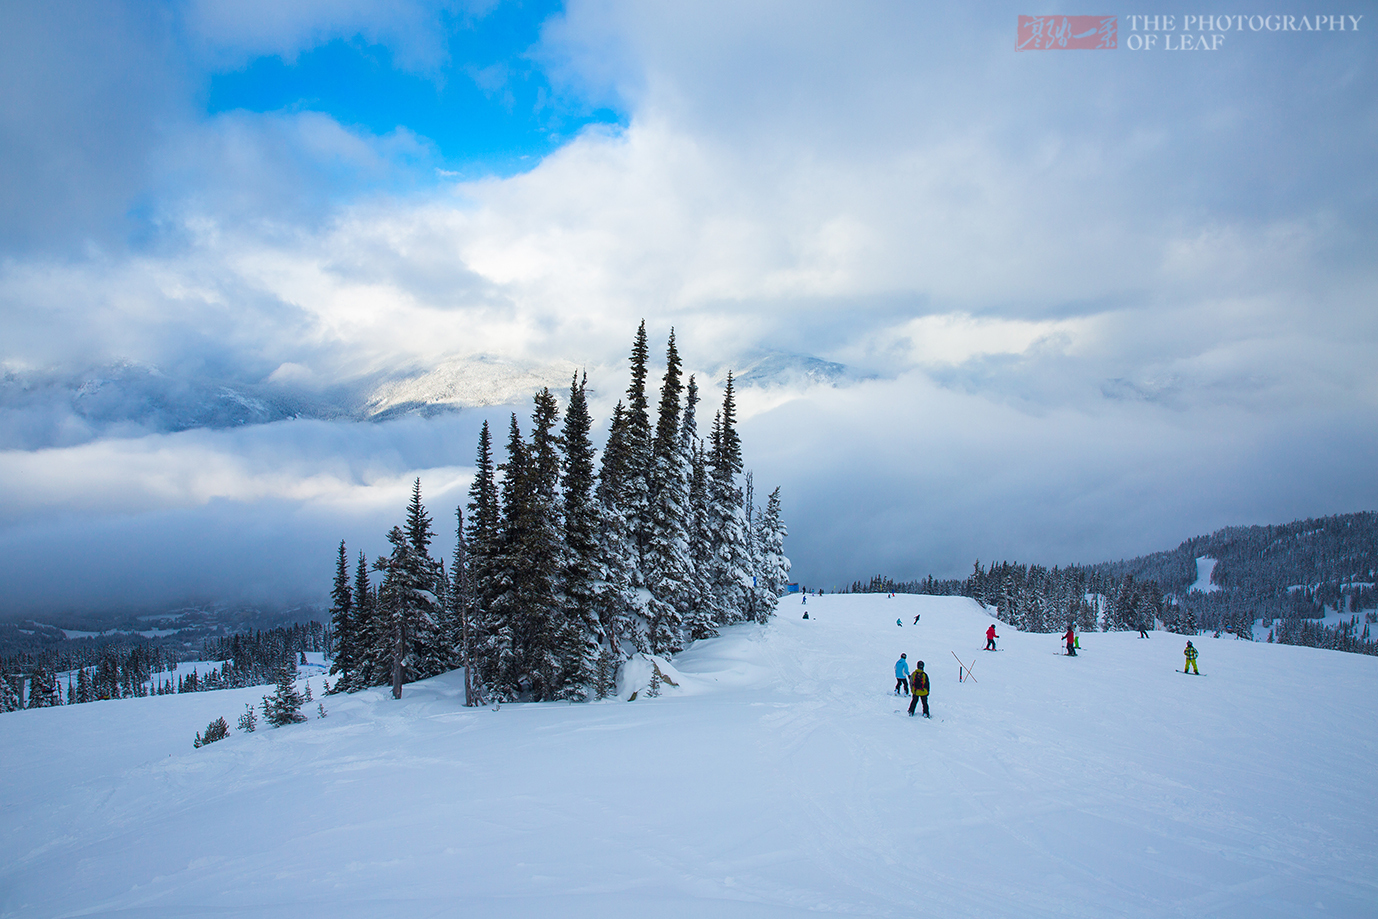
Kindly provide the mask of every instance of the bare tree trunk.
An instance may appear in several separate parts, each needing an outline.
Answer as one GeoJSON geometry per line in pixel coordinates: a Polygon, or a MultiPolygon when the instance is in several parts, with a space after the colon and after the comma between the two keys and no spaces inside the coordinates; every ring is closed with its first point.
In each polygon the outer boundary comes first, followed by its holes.
{"type": "MultiPolygon", "coordinates": [[[[403,662],[405,653],[405,627],[399,610],[394,607],[395,639],[392,674],[392,690],[394,699],[400,699],[402,695],[402,688],[404,672],[403,662]]],[[[394,597],[394,605],[398,602],[394,597]]]]}

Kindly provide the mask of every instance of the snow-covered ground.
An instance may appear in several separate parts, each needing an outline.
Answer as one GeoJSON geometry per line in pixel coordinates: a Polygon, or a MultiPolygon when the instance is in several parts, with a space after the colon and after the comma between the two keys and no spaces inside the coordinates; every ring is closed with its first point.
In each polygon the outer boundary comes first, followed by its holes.
{"type": "Polygon", "coordinates": [[[1378,759],[1378,659],[1313,649],[1200,638],[1202,677],[1180,675],[1182,639],[1169,633],[1084,634],[1079,658],[1061,657],[1057,635],[1025,635],[1000,625],[1000,653],[981,652],[988,615],[965,598],[858,596],[788,598],[768,627],[742,626],[680,654],[659,699],[462,709],[457,674],[408,686],[401,702],[382,690],[326,699],[327,719],[242,735],[193,751],[192,736],[221,714],[231,723],[264,688],[105,702],[0,715],[0,916],[189,916],[776,917],[809,915],[987,917],[1227,917],[1372,916],[1378,911],[1378,802],[1365,781],[1378,759]],[[929,664],[934,720],[910,719],[890,691],[899,652],[929,664]],[[954,650],[974,666],[975,680],[959,683],[954,650]]]}
{"type": "Polygon", "coordinates": [[[1197,577],[1195,582],[1186,589],[1188,593],[1195,591],[1206,593],[1217,591],[1221,588],[1211,582],[1212,573],[1218,561],[1208,557],[1199,557],[1195,559],[1197,571],[1197,577]]]}

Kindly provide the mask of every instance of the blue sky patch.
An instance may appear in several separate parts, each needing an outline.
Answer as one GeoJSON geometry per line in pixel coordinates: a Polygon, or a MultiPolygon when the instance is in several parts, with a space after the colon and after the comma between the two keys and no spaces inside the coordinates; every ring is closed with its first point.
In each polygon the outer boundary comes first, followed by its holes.
{"type": "Polygon", "coordinates": [[[528,170],[590,124],[625,125],[626,115],[605,107],[594,108],[579,98],[555,90],[539,64],[526,54],[538,42],[541,24],[559,9],[559,4],[502,4],[480,20],[452,20],[448,32],[449,59],[438,72],[415,74],[396,65],[390,48],[358,38],[332,41],[300,54],[292,64],[275,55],[258,57],[240,70],[211,75],[206,98],[207,114],[228,112],[319,111],[345,125],[383,136],[402,126],[436,144],[443,168],[466,178],[489,174],[508,175],[528,170]]]}

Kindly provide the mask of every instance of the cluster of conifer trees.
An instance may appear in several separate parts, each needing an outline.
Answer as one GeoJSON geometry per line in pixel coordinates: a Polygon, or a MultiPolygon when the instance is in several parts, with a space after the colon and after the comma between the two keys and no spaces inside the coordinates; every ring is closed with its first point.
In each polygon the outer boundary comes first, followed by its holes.
{"type": "Polygon", "coordinates": [[[188,655],[166,646],[139,644],[129,647],[108,644],[95,649],[87,642],[74,653],[53,652],[0,658],[0,712],[30,708],[113,699],[236,688],[272,682],[283,665],[295,669],[297,657],[306,651],[323,651],[331,636],[322,623],[310,622],[209,639],[203,643],[200,660],[224,662],[218,667],[174,677],[179,660],[188,655]],[[27,701],[23,689],[27,679],[27,701]]]}
{"type": "Polygon", "coordinates": [[[1137,579],[1130,573],[1114,577],[1095,568],[1082,566],[1047,567],[1009,562],[994,563],[984,569],[978,560],[971,575],[962,580],[927,578],[921,581],[899,582],[878,575],[867,582],[854,582],[850,592],[889,592],[970,597],[997,609],[997,618],[1025,632],[1058,632],[1073,624],[1082,631],[1154,628],[1156,619],[1162,619],[1170,630],[1196,634],[1195,621],[1188,612],[1167,603],[1157,582],[1137,579]]]}
{"type": "Polygon", "coordinates": [[[398,696],[403,682],[465,666],[467,702],[518,700],[588,700],[613,693],[619,664],[634,653],[671,654],[733,622],[768,619],[785,587],[789,569],[778,487],[758,509],[751,474],[744,473],[731,374],[705,442],[698,432],[699,389],[693,375],[685,382],[672,330],[653,424],[648,391],[649,350],[643,321],[631,352],[632,377],[625,402],[617,403],[600,459],[594,449],[585,378],[575,375],[563,411],[548,388],[536,393],[529,435],[512,414],[503,463],[495,464],[492,435],[486,422],[480,433],[467,521],[457,508],[456,545],[449,569],[429,551],[434,534],[416,481],[404,524],[389,531],[390,554],[370,564],[361,553],[352,573],[344,542],[339,547],[332,598],[335,692],[391,683],[398,696]],[[370,570],[382,574],[376,587],[370,570]]]}

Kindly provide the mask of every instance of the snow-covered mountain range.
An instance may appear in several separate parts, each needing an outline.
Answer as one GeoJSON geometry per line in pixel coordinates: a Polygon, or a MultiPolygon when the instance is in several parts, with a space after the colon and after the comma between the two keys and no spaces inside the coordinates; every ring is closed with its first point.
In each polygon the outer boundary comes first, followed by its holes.
{"type": "MultiPolygon", "coordinates": [[[[170,371],[145,363],[125,361],[79,371],[9,370],[0,376],[0,449],[35,449],[79,443],[105,436],[130,436],[205,428],[228,428],[297,418],[380,421],[407,415],[429,416],[474,407],[524,403],[542,386],[564,391],[580,364],[565,359],[538,362],[479,355],[445,359],[433,365],[371,374],[320,386],[303,386],[294,374],[277,372],[257,382],[170,371]]],[[[846,367],[814,356],[760,351],[742,360],[735,376],[742,387],[838,385],[860,378],[846,367]]],[[[729,367],[722,367],[716,375],[724,378],[729,367]]]]}

